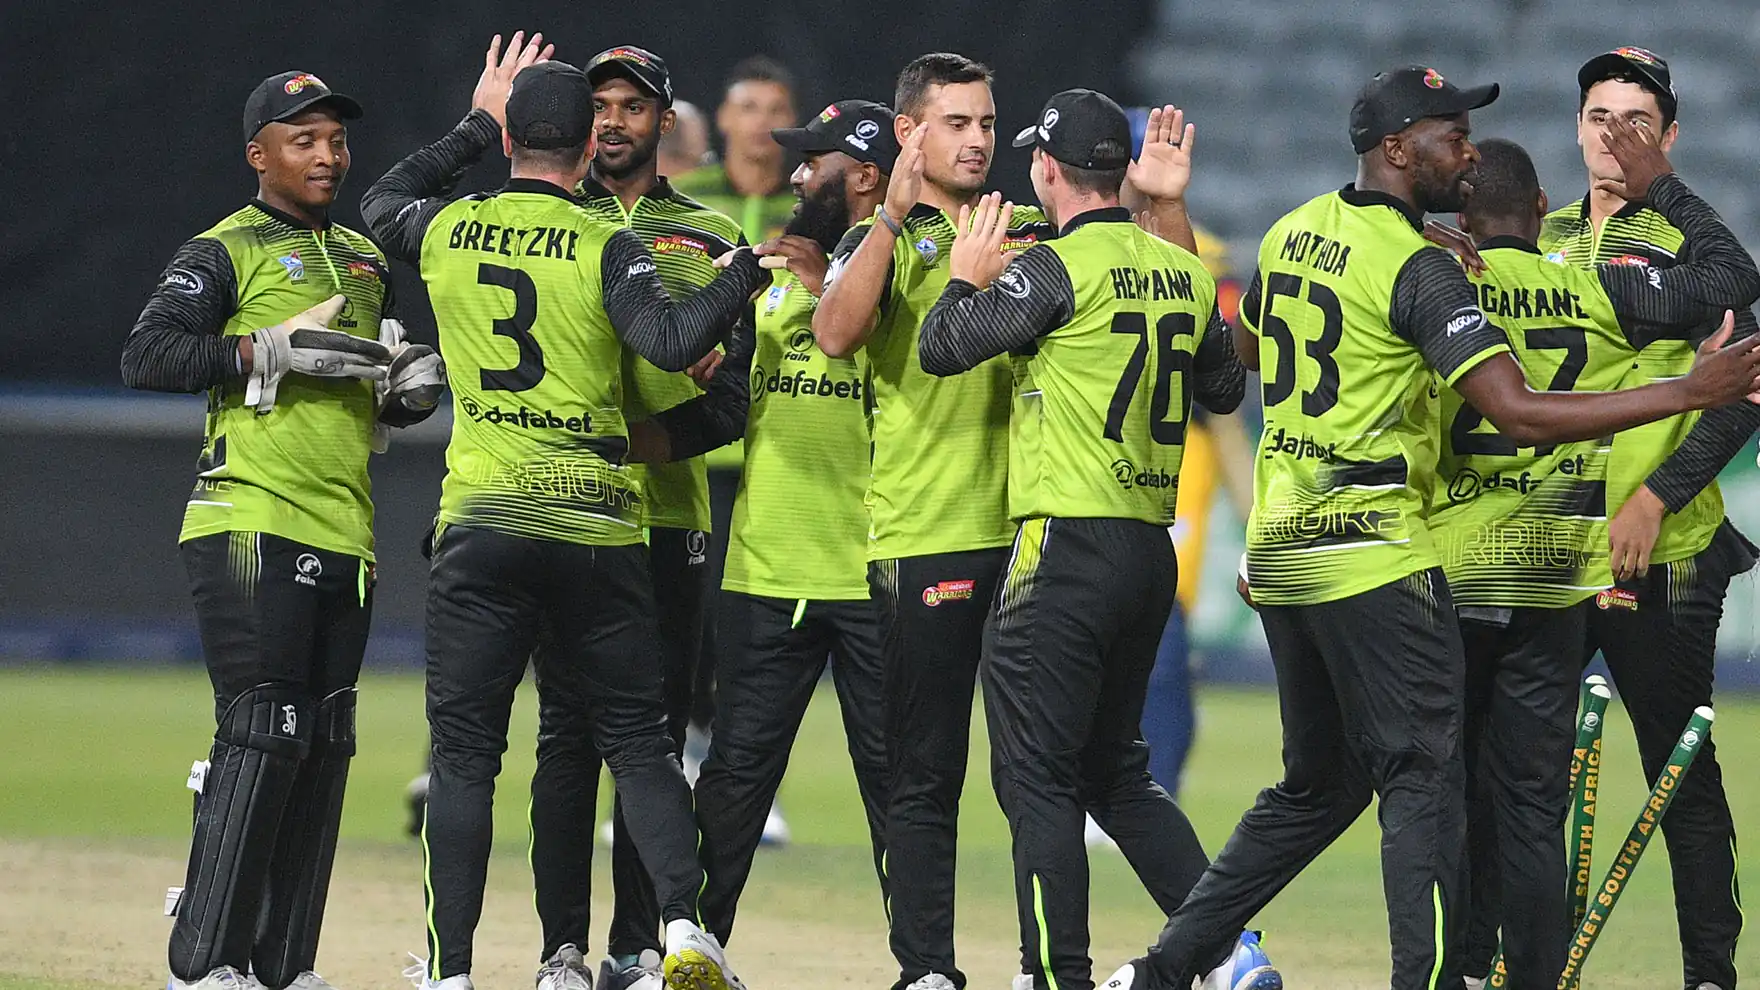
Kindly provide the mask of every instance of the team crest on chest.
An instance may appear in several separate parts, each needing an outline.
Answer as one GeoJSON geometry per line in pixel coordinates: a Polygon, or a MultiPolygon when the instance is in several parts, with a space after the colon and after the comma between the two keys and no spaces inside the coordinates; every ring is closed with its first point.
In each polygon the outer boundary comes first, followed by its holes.
{"type": "Polygon", "coordinates": [[[923,236],[914,246],[922,258],[925,267],[933,267],[939,255],[939,247],[931,236],[923,236]]]}
{"type": "Polygon", "coordinates": [[[792,286],[788,284],[770,286],[766,293],[764,313],[769,314],[774,313],[782,304],[788,292],[792,286]]]}
{"type": "Polygon", "coordinates": [[[302,281],[305,276],[305,270],[302,259],[298,250],[294,250],[288,255],[280,257],[276,259],[286,270],[288,277],[291,281],[302,281]]]}

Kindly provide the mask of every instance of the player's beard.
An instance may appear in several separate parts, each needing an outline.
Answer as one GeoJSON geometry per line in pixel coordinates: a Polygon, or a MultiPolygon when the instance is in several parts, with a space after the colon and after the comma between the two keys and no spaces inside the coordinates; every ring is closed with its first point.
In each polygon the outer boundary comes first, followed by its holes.
{"type": "Polygon", "coordinates": [[[1414,184],[1413,191],[1417,208],[1426,213],[1455,213],[1464,209],[1470,194],[1470,188],[1463,181],[1471,182],[1472,171],[1461,172],[1449,167],[1430,166],[1424,169],[1414,184]]]}
{"type": "Polygon", "coordinates": [[[787,224],[784,233],[805,236],[820,244],[828,254],[834,250],[849,227],[849,207],[846,187],[840,177],[839,181],[829,182],[816,193],[809,194],[801,199],[793,216],[787,224]]]}
{"type": "Polygon", "coordinates": [[[595,154],[593,165],[597,172],[613,179],[622,180],[649,166],[655,160],[658,150],[659,136],[656,132],[646,144],[631,140],[623,164],[614,166],[608,163],[603,153],[604,147],[601,142],[599,153],[595,154]]]}

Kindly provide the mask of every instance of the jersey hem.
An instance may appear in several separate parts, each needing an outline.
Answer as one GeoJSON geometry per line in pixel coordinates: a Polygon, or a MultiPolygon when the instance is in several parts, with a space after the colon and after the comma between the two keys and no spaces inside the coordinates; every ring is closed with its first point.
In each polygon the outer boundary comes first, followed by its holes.
{"type": "Polygon", "coordinates": [[[883,541],[870,540],[866,558],[870,563],[878,561],[904,559],[950,553],[955,553],[1011,547],[1014,540],[1014,533],[1009,533],[990,540],[930,545],[904,554],[889,549],[883,541]]]}
{"type": "Polygon", "coordinates": [[[871,590],[864,585],[859,593],[821,587],[811,589],[793,588],[779,588],[739,581],[731,581],[724,578],[721,584],[722,590],[758,597],[800,601],[865,601],[871,599],[871,590]]]}
{"type": "Polygon", "coordinates": [[[197,539],[234,532],[262,533],[317,550],[356,557],[370,563],[377,563],[372,549],[357,544],[341,541],[314,541],[306,535],[297,535],[272,527],[248,527],[233,525],[186,527],[180,530],[178,545],[197,539]]]}
{"type": "MultiPolygon", "coordinates": [[[[1411,566],[1383,579],[1377,580],[1373,583],[1360,585],[1356,583],[1318,592],[1312,595],[1300,595],[1300,600],[1263,597],[1249,580],[1249,590],[1252,594],[1255,605],[1270,605],[1282,607],[1299,607],[1325,604],[1364,594],[1398,582],[1413,574],[1427,571],[1439,565],[1433,561],[1429,562],[1417,561],[1411,566]]],[[[1249,560],[1249,574],[1252,565],[1249,560]]]]}

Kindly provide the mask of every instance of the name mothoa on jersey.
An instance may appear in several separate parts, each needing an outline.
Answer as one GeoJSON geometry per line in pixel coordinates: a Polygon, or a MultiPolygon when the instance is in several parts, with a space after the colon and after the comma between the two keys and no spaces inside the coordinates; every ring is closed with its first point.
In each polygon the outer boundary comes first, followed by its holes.
{"type": "Polygon", "coordinates": [[[472,220],[460,220],[451,229],[447,245],[450,249],[473,251],[510,257],[530,257],[574,261],[580,233],[578,229],[546,227],[517,228],[472,220]]]}
{"type": "Polygon", "coordinates": [[[1352,247],[1338,240],[1310,231],[1301,230],[1288,233],[1279,252],[1280,259],[1305,266],[1330,275],[1344,276],[1352,247]]]}

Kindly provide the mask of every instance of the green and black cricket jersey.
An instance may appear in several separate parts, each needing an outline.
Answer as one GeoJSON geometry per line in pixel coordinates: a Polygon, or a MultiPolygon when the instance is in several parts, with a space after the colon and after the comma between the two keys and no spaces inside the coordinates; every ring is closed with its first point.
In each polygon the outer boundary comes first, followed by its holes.
{"type": "Polygon", "coordinates": [[[361,210],[389,252],[417,264],[428,287],[453,396],[454,420],[438,521],[488,529],[520,537],[599,545],[639,543],[644,523],[641,486],[628,467],[621,350],[626,345],[663,368],[682,369],[707,351],[765,275],[747,252],[724,275],[675,307],[638,235],[595,217],[562,188],[538,180],[512,179],[500,190],[449,201],[442,196],[448,182],[500,138],[500,128],[486,112],[473,110],[449,135],[403,160],[368,190],[361,210]]]}
{"type": "MultiPolygon", "coordinates": [[[[1747,405],[1714,411],[1709,426],[1713,431],[1734,434],[1723,443],[1687,445],[1692,464],[1671,456],[1691,435],[1704,442],[1711,439],[1695,428],[1706,415],[1692,411],[1617,434],[1608,481],[1609,507],[1615,512],[1640,485],[1647,483],[1668,508],[1651,555],[1652,563],[1668,563],[1692,557],[1707,547],[1726,513],[1715,476],[1760,424],[1760,410],[1747,405]]],[[[1539,247],[1551,259],[1582,269],[1604,264],[1669,268],[1681,263],[1699,247],[1652,205],[1628,203],[1596,228],[1591,219],[1587,197],[1549,214],[1544,220],[1539,247]]],[[[1694,340],[1670,340],[1650,344],[1631,361],[1621,387],[1631,387],[1685,375],[1692,367],[1696,353],[1694,340]]],[[[1737,336],[1753,331],[1753,316],[1744,306],[1737,306],[1737,336]]]]}
{"type": "MultiPolygon", "coordinates": [[[[1472,278],[1488,319],[1503,330],[1532,388],[1554,391],[1609,391],[1634,385],[1628,374],[1644,350],[1675,345],[1760,286],[1753,262],[1718,216],[1674,175],[1657,181],[1651,193],[1656,209],[1677,221],[1668,228],[1692,232],[1694,254],[1671,269],[1619,261],[1582,268],[1543,257],[1535,246],[1515,238],[1495,238],[1480,247],[1488,271],[1472,278]]],[[[1558,608],[1568,606],[1611,584],[1607,555],[1608,471],[1615,445],[1611,438],[1522,449],[1501,435],[1451,388],[1442,391],[1444,429],[1432,510],[1432,528],[1457,605],[1558,608]]]]}
{"type": "Polygon", "coordinates": [[[1049,517],[1135,520],[1164,527],[1173,524],[1185,430],[1194,397],[1214,413],[1230,413],[1241,399],[1245,378],[1227,327],[1215,312],[1215,282],[1196,255],[1140,230],[1123,207],[1088,211],[1068,221],[1057,238],[1027,249],[982,293],[965,281],[951,280],[923,322],[919,345],[921,369],[933,375],[960,375],[1001,354],[1011,355],[1015,386],[1008,449],[1008,515],[1015,521],[1049,517]]]}
{"type": "Polygon", "coordinates": [[[1256,276],[1244,299],[1239,318],[1257,335],[1265,422],[1255,473],[1255,501],[1246,536],[1249,579],[1256,602],[1273,605],[1308,605],[1350,597],[1440,564],[1426,521],[1441,422],[1431,368],[1448,384],[1509,347],[1500,331],[1484,319],[1476,294],[1452,256],[1423,240],[1421,215],[1400,199],[1352,187],[1315,198],[1280,219],[1261,242],[1256,276]]]}
{"type": "Polygon", "coordinates": [[[196,485],[187,504],[179,542],[224,532],[262,532],[323,550],[373,560],[373,516],[368,469],[376,412],[373,384],[366,380],[289,375],[281,381],[274,409],[263,416],[244,404],[245,377],[240,374],[236,338],[279,323],[341,292],[348,301],[330,328],[375,340],[390,297],[389,272],[382,253],[367,236],[335,224],[312,228],[256,199],[178,249],[125,344],[122,376],[131,387],[180,392],[208,391],[206,431],[196,485]]]}
{"type": "MultiPolygon", "coordinates": [[[[923,320],[948,283],[948,259],[955,234],[954,220],[937,207],[919,203],[902,221],[902,234],[895,239],[887,283],[882,292],[876,324],[865,345],[871,392],[873,456],[867,501],[869,516],[867,559],[878,560],[1008,546],[1015,531],[1007,511],[1008,425],[1012,375],[1007,358],[997,357],[964,374],[944,380],[925,372],[919,361],[918,335],[923,320]]],[[[1037,207],[1015,206],[1002,250],[1021,251],[1055,234],[1037,207]]],[[[837,249],[826,281],[830,284],[874,224],[872,217],[849,231],[837,249]]]]}
{"type": "Polygon", "coordinates": [[[733,219],[749,243],[757,244],[781,234],[794,213],[797,200],[786,180],[770,195],[745,195],[734,190],[722,165],[713,163],[673,177],[673,188],[708,208],[733,219]]]}
{"type": "MultiPolygon", "coordinates": [[[[590,177],[575,192],[587,211],[602,221],[634,231],[649,249],[663,285],[676,301],[698,291],[715,277],[714,260],[744,242],[737,225],[729,218],[674,190],[663,177],[626,212],[618,196],[590,177]]],[[[712,528],[705,460],[700,456],[661,464],[636,464],[631,469],[643,485],[646,525],[708,532],[712,528]]],[[[663,371],[632,351],[624,352],[625,412],[632,421],[647,420],[702,393],[687,373],[663,371]]]]}
{"type": "Polygon", "coordinates": [[[869,596],[865,550],[867,519],[864,498],[869,470],[866,380],[863,355],[832,359],[818,348],[810,325],[818,301],[791,272],[777,269],[770,287],[755,304],[749,370],[731,357],[723,369],[744,375],[750,396],[745,425],[745,463],[732,512],[722,588],[747,594],[779,599],[866,600],[869,596]]]}

